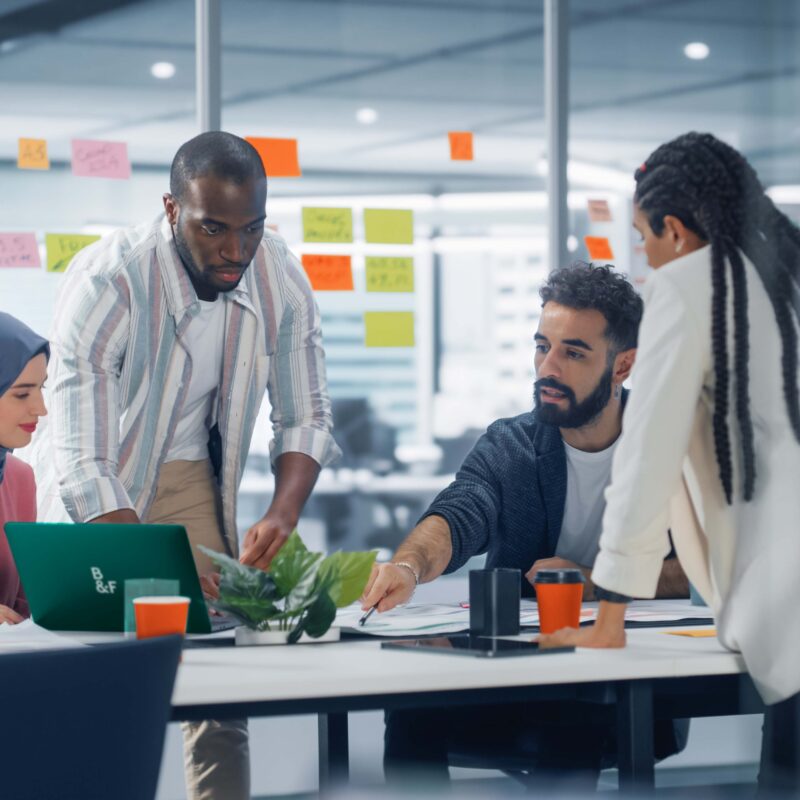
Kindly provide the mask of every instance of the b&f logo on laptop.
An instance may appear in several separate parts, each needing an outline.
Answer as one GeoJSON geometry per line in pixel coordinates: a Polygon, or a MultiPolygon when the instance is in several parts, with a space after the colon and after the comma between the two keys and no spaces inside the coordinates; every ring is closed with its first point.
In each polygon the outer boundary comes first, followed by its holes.
{"type": "Polygon", "coordinates": [[[90,567],[92,577],[95,582],[95,588],[97,593],[104,594],[114,594],[117,585],[117,581],[111,580],[106,582],[100,568],[96,567],[90,567]]]}

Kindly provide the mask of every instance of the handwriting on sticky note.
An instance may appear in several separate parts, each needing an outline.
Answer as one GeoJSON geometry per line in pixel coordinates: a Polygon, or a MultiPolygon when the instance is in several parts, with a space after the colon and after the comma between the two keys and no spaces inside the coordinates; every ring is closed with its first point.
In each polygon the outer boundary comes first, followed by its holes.
{"type": "Polygon", "coordinates": [[[364,209],[365,238],[368,243],[391,244],[413,244],[413,211],[409,210],[381,209],[364,209]]]}
{"type": "Polygon", "coordinates": [[[595,261],[611,261],[614,257],[609,240],[605,237],[596,237],[586,236],[584,239],[588,252],[590,260],[595,261]]]}
{"type": "Polygon", "coordinates": [[[451,160],[473,160],[473,133],[461,131],[459,132],[449,132],[448,135],[450,147],[450,154],[451,160]]]}
{"type": "Polygon", "coordinates": [[[101,236],[95,235],[71,234],[45,234],[45,240],[47,255],[47,272],[64,272],[75,254],[94,242],[99,240],[101,236]]]}
{"type": "Polygon", "coordinates": [[[0,238],[0,268],[9,267],[40,267],[41,265],[36,237],[34,233],[1,233],[0,238]]]}
{"type": "Polygon", "coordinates": [[[587,201],[588,215],[590,220],[594,222],[608,222],[612,221],[612,214],[607,200],[601,199],[590,199],[587,201]]]}
{"type": "Polygon", "coordinates": [[[301,177],[302,173],[299,165],[298,144],[296,139],[261,137],[246,137],[247,141],[258,151],[268,177],[301,177]]]}
{"type": "Polygon", "coordinates": [[[371,292],[414,292],[414,260],[410,257],[375,257],[369,256],[365,258],[366,276],[366,291],[371,292]]]}
{"type": "Polygon", "coordinates": [[[129,179],[131,175],[131,167],[128,155],[126,142],[119,142],[74,139],[71,143],[72,153],[72,174],[81,177],[91,177],[121,179],[129,179]]]}
{"type": "Polygon", "coordinates": [[[302,254],[302,261],[303,266],[308,276],[313,289],[319,291],[350,291],[354,289],[350,256],[313,254],[302,254]]]}
{"type": "Polygon", "coordinates": [[[414,346],[414,312],[365,312],[364,316],[365,324],[365,343],[367,347],[409,347],[414,346]]]}
{"type": "Polygon", "coordinates": [[[302,211],[303,237],[304,242],[341,243],[351,243],[353,239],[352,210],[348,208],[303,207],[302,211]]]}
{"type": "Polygon", "coordinates": [[[47,149],[47,141],[42,139],[19,138],[18,143],[18,155],[17,166],[21,169],[29,169],[46,170],[50,168],[50,164],[47,149]]]}

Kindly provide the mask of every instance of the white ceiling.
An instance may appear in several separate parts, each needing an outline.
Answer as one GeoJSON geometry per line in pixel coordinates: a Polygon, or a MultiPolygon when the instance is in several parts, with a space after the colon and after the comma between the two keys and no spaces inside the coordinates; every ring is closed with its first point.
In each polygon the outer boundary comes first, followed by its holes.
{"type": "MultiPolygon", "coordinates": [[[[358,187],[373,191],[490,190],[540,187],[535,165],[544,153],[542,0],[222,0],[224,128],[243,135],[298,137],[304,179],[274,181],[273,193],[340,191],[358,187]],[[450,129],[476,132],[476,162],[449,162],[446,135],[450,129]],[[377,109],[380,121],[369,127],[358,124],[354,112],[363,105],[377,109]]],[[[660,142],[691,128],[711,130],[746,150],[766,183],[800,183],[800,74],[800,3],[790,0],[571,0],[570,75],[570,155],[576,160],[616,168],[627,174],[660,142]],[[712,50],[706,62],[690,62],[681,51],[688,41],[706,41],[712,50]]],[[[134,168],[168,164],[177,146],[194,134],[194,0],[0,0],[0,159],[15,160],[17,136],[47,137],[53,159],[67,159],[72,136],[128,141],[134,168]],[[176,63],[176,76],[167,82],[150,77],[150,64],[164,60],[176,63]]]]}

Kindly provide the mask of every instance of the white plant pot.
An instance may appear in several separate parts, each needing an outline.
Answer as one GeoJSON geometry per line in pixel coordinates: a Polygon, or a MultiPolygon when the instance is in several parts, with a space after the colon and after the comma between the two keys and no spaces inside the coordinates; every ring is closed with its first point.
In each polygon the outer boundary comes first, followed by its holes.
{"type": "MultiPolygon", "coordinates": [[[[241,646],[272,645],[285,645],[288,641],[289,631],[265,631],[261,632],[241,626],[235,629],[235,644],[241,646]]],[[[309,644],[339,641],[340,637],[340,627],[331,627],[323,636],[316,638],[309,637],[304,633],[297,644],[309,644]]]]}

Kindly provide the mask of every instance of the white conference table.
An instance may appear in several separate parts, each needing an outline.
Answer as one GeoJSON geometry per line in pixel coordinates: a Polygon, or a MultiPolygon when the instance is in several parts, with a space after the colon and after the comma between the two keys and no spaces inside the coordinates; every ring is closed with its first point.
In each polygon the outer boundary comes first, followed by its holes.
{"type": "Polygon", "coordinates": [[[640,790],[654,785],[653,722],[656,716],[675,718],[761,712],[763,708],[739,656],[724,650],[715,638],[695,638],[665,634],[667,627],[630,630],[625,650],[579,650],[575,652],[498,659],[382,650],[379,641],[358,639],[336,643],[287,646],[186,648],[177,677],[173,698],[173,720],[252,716],[319,714],[320,790],[346,781],[348,772],[347,714],[351,711],[562,699],[617,705],[620,788],[640,790]]]}

